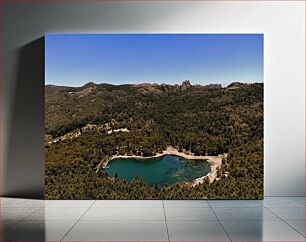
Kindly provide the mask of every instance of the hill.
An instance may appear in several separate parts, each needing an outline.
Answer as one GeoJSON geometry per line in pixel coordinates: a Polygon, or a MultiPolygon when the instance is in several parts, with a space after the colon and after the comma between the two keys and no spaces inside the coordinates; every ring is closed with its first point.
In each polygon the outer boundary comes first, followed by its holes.
{"type": "Polygon", "coordinates": [[[209,86],[193,85],[188,81],[184,81],[181,85],[156,84],[118,85],[88,83],[81,87],[45,86],[46,142],[46,198],[77,198],[81,199],[100,198],[120,198],[129,199],[150,198],[154,199],[169,198],[197,199],[202,198],[234,198],[257,199],[263,197],[263,83],[248,84],[236,83],[225,88],[218,85],[209,86]],[[216,155],[224,153],[229,154],[220,174],[220,180],[211,184],[205,184],[192,188],[181,185],[174,185],[161,188],[149,188],[144,181],[137,179],[133,182],[124,181],[107,177],[103,172],[95,174],[95,167],[102,161],[115,154],[130,154],[153,155],[163,150],[169,145],[181,150],[193,153],[197,155],[216,155]],[[133,189],[137,183],[138,191],[133,189]]]}

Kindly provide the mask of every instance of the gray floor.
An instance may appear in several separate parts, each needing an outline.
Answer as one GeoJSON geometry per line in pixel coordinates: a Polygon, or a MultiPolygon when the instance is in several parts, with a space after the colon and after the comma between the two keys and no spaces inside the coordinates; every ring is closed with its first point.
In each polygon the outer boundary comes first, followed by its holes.
{"type": "Polygon", "coordinates": [[[1,198],[1,230],[2,240],[69,241],[305,241],[305,197],[266,197],[264,201],[148,201],[81,201],[71,200],[47,201],[5,198],[1,198]]]}

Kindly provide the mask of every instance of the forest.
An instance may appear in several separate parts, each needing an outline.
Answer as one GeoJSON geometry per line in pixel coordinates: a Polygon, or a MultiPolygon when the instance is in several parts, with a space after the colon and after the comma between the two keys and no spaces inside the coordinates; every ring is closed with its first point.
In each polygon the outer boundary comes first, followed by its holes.
{"type": "Polygon", "coordinates": [[[45,199],[263,199],[263,83],[254,83],[250,84],[234,83],[226,87],[219,85],[191,85],[189,81],[184,81],[181,85],[153,84],[148,83],[133,85],[117,85],[88,83],[81,87],[69,87],[46,85],[45,90],[45,165],[46,169],[45,190],[45,199]],[[136,177],[131,181],[122,180],[118,177],[109,177],[103,169],[97,170],[98,165],[113,155],[118,154],[151,156],[166,149],[167,146],[172,146],[183,152],[190,152],[196,155],[215,155],[227,153],[228,157],[223,163],[221,170],[218,174],[220,179],[210,184],[206,183],[193,187],[186,184],[179,184],[149,187],[141,177],[136,177]]]}

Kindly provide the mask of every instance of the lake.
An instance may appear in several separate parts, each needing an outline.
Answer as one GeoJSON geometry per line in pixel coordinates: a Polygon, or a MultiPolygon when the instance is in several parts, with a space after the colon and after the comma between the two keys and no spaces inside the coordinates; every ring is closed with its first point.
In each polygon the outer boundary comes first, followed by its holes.
{"type": "Polygon", "coordinates": [[[142,177],[150,187],[156,184],[160,185],[169,184],[182,183],[193,180],[196,178],[202,177],[210,172],[210,166],[206,160],[188,160],[181,157],[176,156],[172,155],[166,155],[161,157],[157,158],[148,159],[144,160],[132,158],[118,158],[111,161],[108,163],[109,168],[105,170],[110,176],[114,176],[115,172],[117,172],[118,178],[130,181],[136,176],[142,177]]]}

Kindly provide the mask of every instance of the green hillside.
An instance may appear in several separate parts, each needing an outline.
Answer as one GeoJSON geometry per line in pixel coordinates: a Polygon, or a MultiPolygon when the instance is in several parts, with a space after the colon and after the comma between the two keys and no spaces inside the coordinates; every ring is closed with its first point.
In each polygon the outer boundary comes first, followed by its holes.
{"type": "Polygon", "coordinates": [[[81,87],[45,86],[46,168],[46,187],[45,194],[48,199],[200,199],[210,198],[215,199],[227,198],[258,199],[263,198],[263,83],[248,84],[234,83],[226,88],[215,85],[202,86],[198,85],[192,85],[186,80],[182,85],[150,84],[126,85],[116,86],[108,84],[99,84],[89,83],[81,87]],[[149,187],[143,180],[136,178],[130,182],[107,176],[103,169],[96,172],[97,165],[112,155],[119,154],[151,156],[166,149],[167,146],[172,146],[180,150],[198,155],[215,155],[228,153],[228,158],[224,163],[219,175],[219,180],[211,184],[204,184],[193,187],[183,184],[160,187],[149,187]]]}

